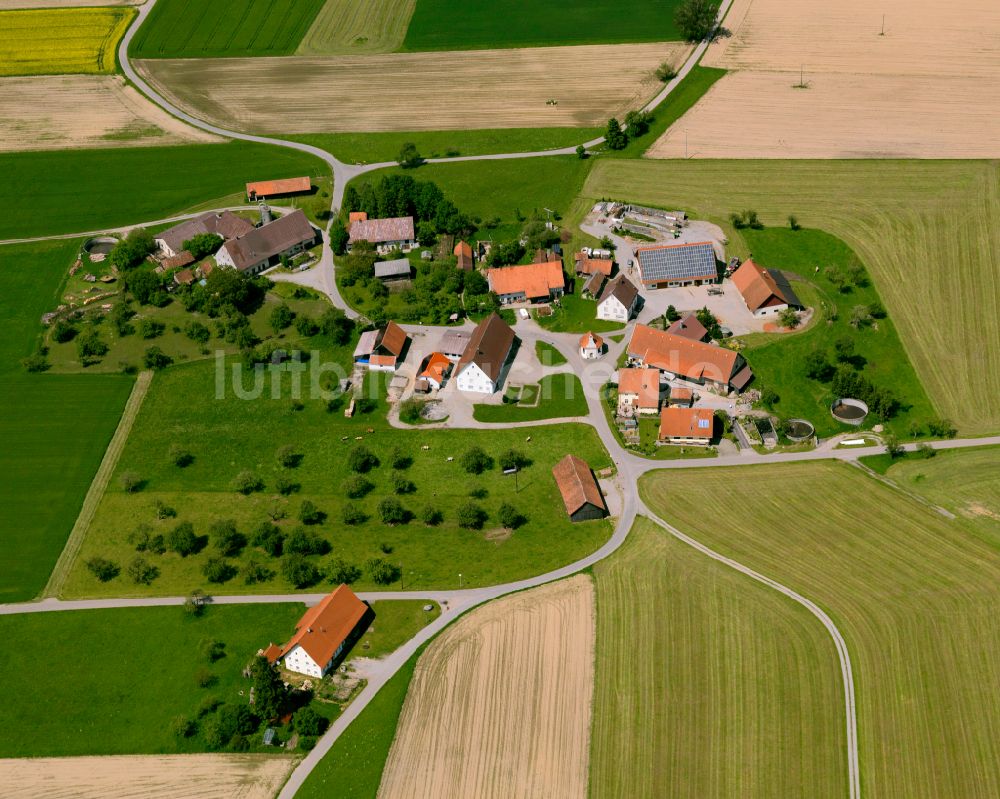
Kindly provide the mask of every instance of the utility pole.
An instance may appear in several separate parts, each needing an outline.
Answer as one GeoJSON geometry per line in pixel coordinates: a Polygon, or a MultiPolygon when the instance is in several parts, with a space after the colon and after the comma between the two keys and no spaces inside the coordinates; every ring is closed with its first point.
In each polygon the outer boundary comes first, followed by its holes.
{"type": "Polygon", "coordinates": [[[460,583],[460,589],[463,588],[463,577],[462,573],[459,573],[460,583]]]}

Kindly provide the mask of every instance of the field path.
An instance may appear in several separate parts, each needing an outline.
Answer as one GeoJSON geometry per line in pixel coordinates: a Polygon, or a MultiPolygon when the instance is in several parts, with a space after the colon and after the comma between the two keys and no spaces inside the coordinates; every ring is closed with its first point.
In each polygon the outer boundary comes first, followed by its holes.
{"type": "Polygon", "coordinates": [[[42,597],[53,597],[58,595],[78,554],[85,536],[117,465],[120,456],[152,381],[153,371],[146,370],[139,373],[123,411],[121,418],[85,497],[79,513],[63,550],[42,593],[42,597]]]}

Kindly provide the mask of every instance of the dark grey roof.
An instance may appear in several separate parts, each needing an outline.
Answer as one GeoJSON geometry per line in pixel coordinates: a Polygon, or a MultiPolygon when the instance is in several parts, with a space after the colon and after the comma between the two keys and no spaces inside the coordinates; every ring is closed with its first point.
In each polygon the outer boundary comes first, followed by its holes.
{"type": "Polygon", "coordinates": [[[375,272],[375,276],[379,278],[409,276],[411,273],[411,266],[409,260],[404,258],[385,261],[376,262],[374,266],[375,272]]]}
{"type": "Polygon", "coordinates": [[[789,306],[801,308],[803,306],[785,274],[779,270],[768,270],[781,294],[785,301],[789,306]]]}
{"type": "Polygon", "coordinates": [[[255,228],[240,238],[226,243],[225,248],[230,255],[237,269],[244,270],[299,245],[314,241],[316,237],[316,231],[310,224],[302,210],[296,210],[260,228],[255,228]]]}
{"type": "Polygon", "coordinates": [[[701,243],[642,248],[637,250],[641,278],[643,282],[658,282],[672,280],[713,279],[717,277],[715,253],[711,243],[701,243]]]}
{"type": "Polygon", "coordinates": [[[602,303],[611,296],[615,297],[626,309],[630,309],[635,300],[638,295],[638,290],[632,282],[620,273],[617,277],[607,284],[598,301],[598,304],[602,303]]]}

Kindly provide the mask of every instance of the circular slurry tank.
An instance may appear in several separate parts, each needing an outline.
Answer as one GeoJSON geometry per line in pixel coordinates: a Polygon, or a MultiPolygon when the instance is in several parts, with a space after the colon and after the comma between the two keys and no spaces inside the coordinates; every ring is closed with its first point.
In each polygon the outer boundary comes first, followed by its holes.
{"type": "Polygon", "coordinates": [[[814,434],[814,427],[809,421],[802,419],[792,419],[788,420],[788,427],[787,438],[792,441],[799,442],[810,439],[814,434]]]}
{"type": "Polygon", "coordinates": [[[91,255],[108,255],[118,242],[118,239],[111,237],[95,237],[88,240],[84,245],[84,250],[91,255]]]}
{"type": "Polygon", "coordinates": [[[835,419],[842,423],[854,426],[860,426],[868,414],[869,410],[868,406],[861,400],[850,398],[840,398],[831,405],[831,412],[835,419]]]}

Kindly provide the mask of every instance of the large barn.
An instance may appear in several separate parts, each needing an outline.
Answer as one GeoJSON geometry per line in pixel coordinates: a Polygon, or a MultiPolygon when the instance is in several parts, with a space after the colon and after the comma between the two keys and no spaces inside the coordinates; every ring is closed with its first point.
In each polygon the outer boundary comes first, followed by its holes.
{"type": "Polygon", "coordinates": [[[607,509],[601,490],[595,477],[587,462],[569,453],[554,466],[552,472],[562,497],[567,514],[573,522],[602,518],[607,515],[607,509]]]}
{"type": "Polygon", "coordinates": [[[717,281],[718,271],[714,247],[709,241],[685,244],[641,247],[636,250],[640,275],[643,286],[650,289],[698,285],[717,281]]]}

